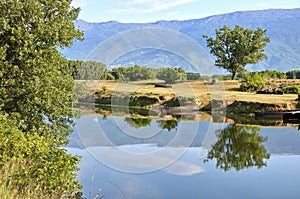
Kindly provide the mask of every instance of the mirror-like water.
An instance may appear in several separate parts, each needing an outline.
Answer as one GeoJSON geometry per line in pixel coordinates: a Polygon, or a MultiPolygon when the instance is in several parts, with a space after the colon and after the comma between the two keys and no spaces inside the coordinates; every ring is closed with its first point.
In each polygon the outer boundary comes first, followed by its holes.
{"type": "Polygon", "coordinates": [[[86,115],[77,119],[75,131],[67,148],[71,153],[83,156],[80,166],[79,179],[83,184],[83,192],[86,198],[94,198],[98,193],[100,198],[167,198],[296,198],[300,198],[300,191],[299,187],[300,181],[300,133],[295,126],[265,126],[222,123],[216,123],[206,120],[199,121],[179,120],[165,120],[109,116],[109,117],[86,115]]]}

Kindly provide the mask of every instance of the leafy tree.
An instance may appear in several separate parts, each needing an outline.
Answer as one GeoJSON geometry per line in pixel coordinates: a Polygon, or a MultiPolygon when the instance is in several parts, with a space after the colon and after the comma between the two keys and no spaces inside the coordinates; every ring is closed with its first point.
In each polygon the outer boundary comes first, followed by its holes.
{"type": "Polygon", "coordinates": [[[193,73],[189,72],[191,73],[187,73],[187,80],[202,80],[203,79],[199,73],[193,73]]]}
{"type": "Polygon", "coordinates": [[[112,80],[114,79],[107,69],[106,65],[100,62],[92,61],[72,60],[68,60],[68,65],[62,68],[63,72],[71,74],[74,79],[79,80],[104,80],[109,79],[107,80],[112,80]]]}
{"type": "Polygon", "coordinates": [[[101,80],[115,80],[115,78],[109,70],[105,69],[101,76],[101,80]]]}
{"type": "Polygon", "coordinates": [[[128,67],[125,74],[124,75],[125,79],[129,79],[127,80],[132,81],[146,80],[154,78],[154,76],[153,72],[150,68],[138,66],[139,65],[135,65],[132,67],[128,67]]]}
{"type": "Polygon", "coordinates": [[[265,80],[257,73],[259,72],[253,72],[255,73],[250,73],[246,74],[242,83],[240,86],[240,90],[242,91],[246,91],[250,92],[259,90],[264,88],[265,86],[265,80]]]}
{"type": "Polygon", "coordinates": [[[78,60],[68,60],[68,64],[62,67],[62,69],[61,69],[63,73],[67,74],[71,74],[71,76],[75,79],[77,79],[77,75],[78,77],[79,70],[83,62],[84,61],[78,60]]]}
{"type": "Polygon", "coordinates": [[[300,79],[300,70],[294,70],[286,72],[287,79],[300,79]]]}
{"type": "Polygon", "coordinates": [[[125,67],[116,67],[118,68],[113,68],[112,71],[112,75],[114,75],[116,80],[125,80],[125,77],[124,76],[128,69],[125,67]]]}
{"type": "Polygon", "coordinates": [[[156,77],[161,80],[164,80],[166,84],[171,84],[175,83],[175,81],[180,79],[180,75],[178,71],[176,69],[170,68],[162,68],[157,70],[156,77]]]}
{"type": "Polygon", "coordinates": [[[182,80],[186,80],[187,78],[187,74],[183,69],[179,67],[180,68],[175,68],[176,71],[177,69],[178,74],[179,72],[180,78],[178,79],[182,80]]]}
{"type": "Polygon", "coordinates": [[[67,119],[61,117],[71,115],[71,97],[73,86],[73,81],[72,77],[61,72],[61,68],[68,63],[58,51],[56,47],[70,46],[73,42],[75,37],[81,39],[82,33],[74,28],[73,22],[77,17],[79,9],[70,8],[70,0],[41,1],[37,0],[31,1],[22,1],[8,0],[0,4],[0,8],[1,12],[0,17],[0,62],[1,68],[0,77],[0,103],[2,106],[2,110],[19,121],[19,127],[25,132],[38,132],[45,135],[57,137],[58,143],[61,144],[66,142],[65,136],[60,137],[59,135],[66,135],[71,132],[66,126],[67,119]],[[46,117],[49,121],[44,121],[46,117]]]}
{"type": "Polygon", "coordinates": [[[81,61],[80,64],[76,77],[77,80],[100,80],[102,76],[105,72],[107,69],[106,65],[100,62],[92,61],[81,61]]]}
{"type": "Polygon", "coordinates": [[[203,35],[207,42],[207,47],[209,47],[212,54],[217,57],[215,64],[217,66],[222,67],[232,73],[232,79],[234,79],[236,74],[244,71],[244,66],[248,64],[257,64],[260,60],[268,58],[264,52],[264,48],[269,41],[270,43],[270,38],[263,36],[266,34],[266,30],[259,28],[255,30],[247,29],[236,25],[234,30],[227,26],[215,30],[216,36],[215,38],[210,37],[203,35]]]}
{"type": "Polygon", "coordinates": [[[265,159],[269,159],[270,155],[262,144],[268,139],[259,135],[260,128],[258,127],[245,126],[233,124],[230,124],[229,126],[222,130],[217,131],[218,141],[213,145],[211,149],[208,153],[207,158],[205,162],[209,160],[216,159],[217,161],[217,168],[223,169],[227,171],[233,168],[237,170],[256,166],[257,168],[261,168],[266,165],[265,159]]]}
{"type": "Polygon", "coordinates": [[[1,157],[10,157],[14,160],[19,157],[24,158],[24,162],[20,162],[20,167],[14,179],[23,180],[25,184],[33,179],[44,190],[51,190],[56,192],[60,198],[67,192],[71,194],[79,189],[74,175],[67,174],[76,171],[77,160],[59,148],[64,144],[68,143],[67,137],[72,131],[70,127],[72,112],[72,93],[74,81],[70,73],[66,73],[63,69],[67,67],[67,61],[56,49],[70,46],[76,38],[82,40],[82,33],[74,27],[73,22],[78,16],[79,9],[70,7],[71,0],[37,0],[25,1],[7,0],[0,3],[0,101],[1,114],[5,114],[12,128],[7,132],[5,126],[0,129],[2,136],[10,136],[6,134],[11,132],[10,143],[20,139],[21,143],[4,144],[5,149],[10,146],[13,154],[1,154],[0,165],[6,164],[8,159],[1,157]],[[23,132],[23,137],[19,137],[19,132],[23,132]],[[59,183],[63,181],[64,186],[59,183]],[[16,144],[23,144],[21,147],[16,144]]]}

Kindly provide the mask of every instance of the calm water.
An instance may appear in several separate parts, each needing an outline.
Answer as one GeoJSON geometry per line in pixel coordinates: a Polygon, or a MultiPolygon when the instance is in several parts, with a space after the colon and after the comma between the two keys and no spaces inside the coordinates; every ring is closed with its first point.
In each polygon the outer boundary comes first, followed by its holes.
{"type": "Polygon", "coordinates": [[[296,126],[275,126],[239,125],[223,123],[215,123],[207,120],[199,121],[180,120],[174,121],[159,120],[144,118],[107,117],[86,115],[77,119],[75,131],[71,138],[71,142],[67,149],[72,153],[83,156],[80,166],[79,179],[83,184],[83,193],[88,198],[93,198],[97,195],[111,199],[134,198],[138,199],[151,198],[236,198],[271,198],[300,198],[300,132],[296,126]]]}

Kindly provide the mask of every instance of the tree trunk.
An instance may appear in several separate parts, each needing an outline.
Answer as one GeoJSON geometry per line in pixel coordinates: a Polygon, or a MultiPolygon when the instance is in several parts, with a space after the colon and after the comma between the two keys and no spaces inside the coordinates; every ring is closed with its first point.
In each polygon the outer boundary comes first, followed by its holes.
{"type": "Polygon", "coordinates": [[[236,73],[234,70],[232,73],[232,75],[231,79],[234,80],[236,73]]]}

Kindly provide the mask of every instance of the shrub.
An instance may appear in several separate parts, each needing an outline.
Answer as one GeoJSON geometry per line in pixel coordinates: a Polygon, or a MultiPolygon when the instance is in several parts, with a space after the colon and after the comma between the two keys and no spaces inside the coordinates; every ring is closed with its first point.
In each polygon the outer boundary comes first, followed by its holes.
{"type": "Polygon", "coordinates": [[[175,81],[180,79],[180,76],[177,70],[172,68],[160,68],[162,69],[158,69],[156,76],[158,79],[166,81],[165,82],[165,83],[170,84],[175,83],[175,81]]]}
{"type": "Polygon", "coordinates": [[[260,76],[265,79],[287,79],[287,77],[286,73],[274,70],[265,70],[267,71],[263,71],[259,72],[260,76]]]}
{"type": "Polygon", "coordinates": [[[300,94],[300,87],[296,85],[292,85],[294,86],[289,86],[282,88],[282,91],[287,94],[300,94]]]}
{"type": "Polygon", "coordinates": [[[255,73],[250,73],[246,74],[242,83],[240,87],[240,89],[241,91],[250,92],[256,91],[264,88],[265,84],[265,82],[257,72],[253,72],[255,73]]]}
{"type": "Polygon", "coordinates": [[[0,199],[4,192],[10,195],[15,193],[15,198],[21,198],[17,195],[26,196],[23,198],[41,198],[36,195],[44,196],[46,198],[72,198],[77,193],[79,193],[81,186],[77,180],[76,181],[78,168],[76,165],[79,163],[80,157],[69,154],[64,148],[53,146],[53,140],[54,138],[41,136],[37,133],[24,133],[16,125],[17,121],[9,120],[6,114],[4,117],[1,113],[0,116],[0,187],[0,199]]]}
{"type": "Polygon", "coordinates": [[[198,73],[187,73],[187,80],[201,80],[202,78],[200,74],[198,73]]]}

